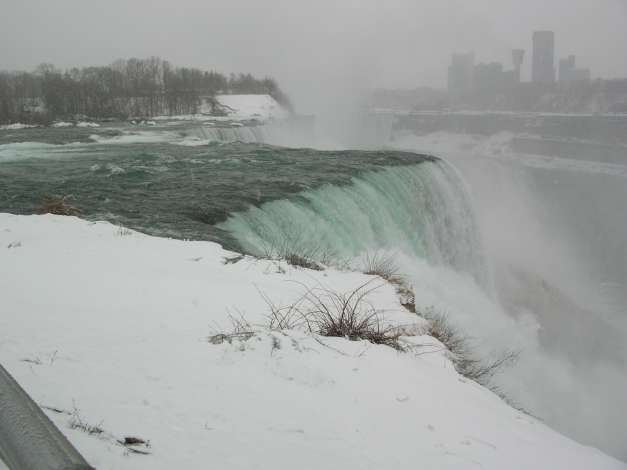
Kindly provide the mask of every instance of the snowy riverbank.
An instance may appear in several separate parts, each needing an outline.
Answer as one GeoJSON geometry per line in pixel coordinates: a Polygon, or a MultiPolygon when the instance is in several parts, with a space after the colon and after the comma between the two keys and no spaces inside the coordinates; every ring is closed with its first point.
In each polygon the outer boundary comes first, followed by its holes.
{"type": "MultiPolygon", "coordinates": [[[[230,326],[229,316],[245,316],[251,323],[264,323],[269,310],[263,295],[279,306],[290,304],[303,295],[303,286],[322,285],[346,293],[372,278],[358,273],[306,270],[274,262],[249,259],[225,263],[233,254],[210,242],[188,242],[150,237],[105,223],[90,223],[73,217],[0,215],[0,356],[4,365],[97,469],[161,469],[180,468],[263,469],[469,468],[500,469],[623,469],[625,465],[556,433],[538,421],[506,405],[491,392],[458,375],[437,341],[425,335],[404,339],[419,346],[412,353],[400,353],[389,347],[309,335],[298,331],[272,332],[262,329],[251,338],[211,345],[206,337],[230,326]],[[116,442],[132,435],[150,442],[134,448],[149,455],[134,453],[116,442]]],[[[383,285],[368,298],[394,324],[421,326],[423,321],[403,309],[392,286],[383,285]]]]}

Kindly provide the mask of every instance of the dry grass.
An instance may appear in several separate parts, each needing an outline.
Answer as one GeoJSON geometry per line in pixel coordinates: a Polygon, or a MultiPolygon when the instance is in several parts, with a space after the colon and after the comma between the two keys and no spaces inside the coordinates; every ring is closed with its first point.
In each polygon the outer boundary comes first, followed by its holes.
{"type": "Polygon", "coordinates": [[[255,335],[255,329],[239,311],[237,316],[229,315],[229,319],[231,323],[231,329],[227,332],[219,332],[209,336],[207,339],[212,344],[221,344],[225,342],[230,344],[233,340],[238,339],[246,341],[255,335]]]}
{"type": "Polygon", "coordinates": [[[324,288],[318,288],[308,289],[301,300],[306,307],[306,319],[309,330],[324,337],[339,337],[351,340],[365,340],[375,344],[380,344],[392,347],[398,350],[404,349],[398,341],[402,334],[397,328],[385,324],[382,313],[373,306],[366,298],[382,285],[373,285],[373,281],[369,281],[348,292],[339,292],[324,288]]]}
{"type": "Polygon", "coordinates": [[[267,316],[267,326],[272,330],[280,331],[285,330],[292,330],[305,328],[309,328],[308,317],[308,312],[302,309],[301,305],[304,300],[304,295],[295,302],[289,305],[281,307],[276,305],[267,295],[260,291],[259,292],[267,306],[270,313],[267,316]]]}
{"type": "Polygon", "coordinates": [[[490,380],[504,368],[513,365],[519,357],[519,353],[515,351],[504,351],[496,359],[484,360],[477,358],[472,348],[470,339],[464,335],[448,321],[445,315],[437,313],[432,310],[427,310],[419,314],[429,321],[429,328],[426,333],[441,342],[451,353],[450,358],[458,372],[465,377],[492,389],[490,380]]]}
{"type": "Polygon", "coordinates": [[[366,253],[362,258],[362,273],[369,275],[375,275],[390,282],[399,282],[402,278],[399,274],[399,268],[395,259],[395,255],[388,253],[378,251],[373,253],[366,253]]]}
{"type": "Polygon", "coordinates": [[[104,433],[104,431],[101,426],[102,422],[98,425],[92,425],[83,420],[78,409],[74,405],[69,424],[70,429],[77,429],[82,431],[90,435],[100,435],[104,433]]]}
{"type": "Polygon", "coordinates": [[[392,284],[395,288],[400,300],[402,306],[411,313],[416,313],[415,294],[412,287],[407,282],[405,277],[399,273],[399,269],[395,255],[383,252],[376,252],[374,253],[367,253],[362,257],[361,264],[361,270],[364,274],[377,276],[392,284]]]}
{"type": "Polygon", "coordinates": [[[118,225],[118,230],[117,228],[116,234],[121,237],[129,236],[133,235],[133,231],[132,230],[121,225],[118,225]]]}
{"type": "Polygon", "coordinates": [[[339,292],[322,286],[311,288],[303,285],[305,292],[298,301],[286,309],[280,310],[284,324],[301,326],[305,325],[310,332],[325,337],[336,337],[345,338],[353,341],[364,340],[376,344],[386,345],[398,350],[404,349],[398,339],[403,335],[398,329],[385,323],[382,311],[376,309],[368,300],[369,295],[382,286],[370,280],[354,289],[344,292],[339,292]]]}
{"type": "Polygon", "coordinates": [[[82,212],[67,201],[72,197],[67,195],[62,197],[55,197],[49,196],[45,197],[37,211],[38,214],[51,214],[67,216],[79,216],[82,212]]]}
{"type": "MultiPolygon", "coordinates": [[[[272,302],[268,296],[260,292],[269,310],[266,324],[261,327],[271,331],[298,330],[305,330],[315,335],[343,338],[353,341],[365,340],[375,344],[385,345],[400,351],[405,350],[399,339],[404,334],[402,330],[387,324],[384,320],[382,311],[376,309],[366,298],[382,284],[375,285],[371,280],[347,292],[339,292],[322,286],[311,288],[299,283],[305,292],[294,302],[286,306],[278,306],[272,302]]],[[[260,330],[254,327],[240,315],[239,317],[230,316],[232,326],[229,331],[212,335],[207,339],[214,344],[219,344],[237,339],[247,340],[260,330]]]]}
{"type": "Polygon", "coordinates": [[[283,258],[289,265],[319,271],[325,270],[323,266],[311,258],[306,257],[293,253],[288,253],[283,256],[283,258]]]}

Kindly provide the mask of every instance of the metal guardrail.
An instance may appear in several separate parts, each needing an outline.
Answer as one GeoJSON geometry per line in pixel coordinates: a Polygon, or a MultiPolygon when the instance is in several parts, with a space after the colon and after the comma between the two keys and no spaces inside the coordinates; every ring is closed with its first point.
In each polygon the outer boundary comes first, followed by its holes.
{"type": "Polygon", "coordinates": [[[0,364],[0,458],[10,470],[94,470],[38,406],[7,371],[0,364]]]}

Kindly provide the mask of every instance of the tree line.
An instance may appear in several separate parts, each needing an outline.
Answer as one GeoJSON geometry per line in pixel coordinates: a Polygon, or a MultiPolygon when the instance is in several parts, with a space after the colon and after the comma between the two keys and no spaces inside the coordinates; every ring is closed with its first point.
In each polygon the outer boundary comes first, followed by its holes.
{"type": "Polygon", "coordinates": [[[124,119],[131,117],[149,117],[161,115],[194,114],[198,112],[202,97],[211,97],[217,94],[268,94],[290,110],[291,104],[274,79],[269,77],[258,79],[250,74],[226,75],[213,71],[204,71],[196,68],[174,67],[169,62],[156,57],[145,59],[119,60],[108,66],[78,68],[62,71],[49,64],[42,64],[33,72],[0,72],[0,123],[15,122],[47,122],[57,119],[71,119],[77,116],[124,119]]]}

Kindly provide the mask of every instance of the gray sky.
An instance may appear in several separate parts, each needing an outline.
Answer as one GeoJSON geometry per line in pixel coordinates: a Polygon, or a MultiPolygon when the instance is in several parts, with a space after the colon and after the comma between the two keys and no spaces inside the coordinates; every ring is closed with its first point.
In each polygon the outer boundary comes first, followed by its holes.
{"type": "Polygon", "coordinates": [[[501,60],[509,67],[510,48],[518,47],[530,50],[532,30],[552,29],[557,33],[557,55],[577,54],[579,65],[592,67],[594,77],[627,76],[627,0],[244,0],[0,0],[0,69],[31,69],[41,62],[52,62],[62,67],[105,64],[122,57],[159,55],[178,65],[189,65],[229,72],[247,71],[275,76],[293,97],[298,107],[305,110],[314,106],[321,90],[345,90],[375,86],[412,88],[420,85],[444,87],[450,53],[475,50],[479,61],[501,60]]]}

